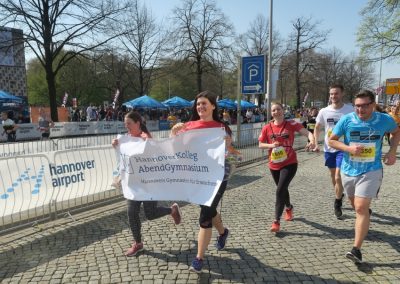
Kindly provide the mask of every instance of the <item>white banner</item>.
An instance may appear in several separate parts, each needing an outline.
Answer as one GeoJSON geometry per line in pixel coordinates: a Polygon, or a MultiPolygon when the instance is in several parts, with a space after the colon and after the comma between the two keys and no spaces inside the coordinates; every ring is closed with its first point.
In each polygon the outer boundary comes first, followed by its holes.
{"type": "Polygon", "coordinates": [[[218,128],[187,131],[173,138],[161,140],[135,138],[128,136],[119,136],[119,146],[117,150],[120,158],[120,170],[122,187],[125,198],[132,200],[180,200],[198,204],[210,206],[223,180],[224,172],[225,146],[225,130],[218,128]]]}

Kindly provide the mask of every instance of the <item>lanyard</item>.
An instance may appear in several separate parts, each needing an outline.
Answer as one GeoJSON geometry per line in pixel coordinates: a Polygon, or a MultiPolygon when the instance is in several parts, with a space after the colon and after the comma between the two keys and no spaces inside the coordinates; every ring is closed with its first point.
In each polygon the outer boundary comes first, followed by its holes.
{"type": "MultiPolygon", "coordinates": [[[[273,141],[278,137],[274,132],[272,126],[273,121],[272,123],[271,121],[269,125],[272,133],[272,137],[273,141]]],[[[282,134],[285,129],[287,123],[286,119],[284,123],[284,124],[280,131],[278,135],[282,137],[282,134]]],[[[292,148],[292,145],[287,145],[289,146],[282,145],[282,147],[285,147],[292,148]]]]}
{"type": "MultiPolygon", "coordinates": [[[[269,125],[272,133],[272,139],[274,139],[278,137],[274,132],[272,126],[273,121],[272,123],[271,121],[269,125]]],[[[286,119],[284,123],[284,124],[278,135],[281,136],[282,133],[285,128],[285,127],[287,123],[286,119]]]]}

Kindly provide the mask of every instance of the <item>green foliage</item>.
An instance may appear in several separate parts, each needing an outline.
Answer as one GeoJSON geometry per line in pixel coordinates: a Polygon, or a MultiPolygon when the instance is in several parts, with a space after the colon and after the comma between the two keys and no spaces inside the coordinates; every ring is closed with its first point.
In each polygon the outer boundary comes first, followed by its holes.
{"type": "Polygon", "coordinates": [[[32,105],[49,106],[49,100],[48,91],[45,73],[43,67],[37,59],[34,59],[28,62],[27,73],[27,81],[28,99],[28,103],[32,105]]]}
{"type": "Polygon", "coordinates": [[[400,0],[370,0],[365,8],[361,11],[362,19],[362,23],[357,34],[357,39],[361,47],[362,53],[366,55],[375,55],[376,60],[383,58],[400,57],[400,0]]]}

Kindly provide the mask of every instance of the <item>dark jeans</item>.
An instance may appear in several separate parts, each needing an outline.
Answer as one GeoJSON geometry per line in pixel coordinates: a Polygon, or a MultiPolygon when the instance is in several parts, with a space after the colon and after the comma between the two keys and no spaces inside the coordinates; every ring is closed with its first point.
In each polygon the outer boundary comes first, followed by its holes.
{"type": "Polygon", "coordinates": [[[298,163],[294,164],[291,164],[284,167],[279,170],[270,170],[275,183],[277,186],[276,192],[275,215],[275,220],[279,220],[282,215],[285,205],[290,208],[291,204],[290,201],[290,197],[288,189],[290,183],[294,177],[297,171],[298,163]]]}
{"type": "Polygon", "coordinates": [[[14,131],[9,132],[11,133],[7,133],[7,142],[16,142],[16,132],[14,131]]]}
{"type": "Polygon", "coordinates": [[[127,210],[129,224],[134,240],[138,243],[142,242],[141,227],[141,222],[139,213],[140,213],[141,204],[143,203],[144,211],[145,215],[148,220],[152,220],[163,216],[171,214],[171,208],[167,207],[157,207],[157,201],[141,201],[127,200],[128,209],[127,210]]]}

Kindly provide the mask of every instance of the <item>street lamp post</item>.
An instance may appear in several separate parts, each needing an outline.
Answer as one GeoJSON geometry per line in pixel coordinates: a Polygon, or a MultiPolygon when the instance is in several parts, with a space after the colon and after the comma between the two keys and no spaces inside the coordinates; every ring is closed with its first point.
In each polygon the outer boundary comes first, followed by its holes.
{"type": "Polygon", "coordinates": [[[269,28],[269,42],[268,63],[268,69],[267,90],[267,94],[266,98],[267,102],[266,101],[267,115],[267,121],[269,121],[271,116],[271,101],[272,93],[271,95],[272,89],[272,84],[271,80],[272,76],[271,77],[272,63],[272,35],[273,15],[273,0],[270,0],[270,7],[269,28]]]}

